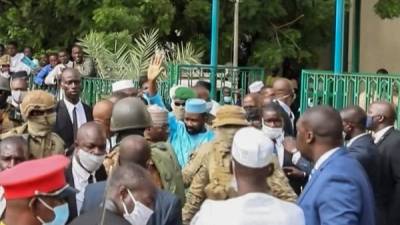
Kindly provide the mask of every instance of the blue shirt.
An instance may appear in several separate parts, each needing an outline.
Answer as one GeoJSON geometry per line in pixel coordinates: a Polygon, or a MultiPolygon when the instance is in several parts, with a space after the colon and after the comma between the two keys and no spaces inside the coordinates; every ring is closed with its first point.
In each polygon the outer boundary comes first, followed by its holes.
{"type": "Polygon", "coordinates": [[[147,101],[149,105],[156,105],[162,108],[166,108],[164,104],[163,100],[160,94],[158,92],[156,95],[152,96],[149,96],[146,92],[145,94],[144,92],[143,97],[147,101]]]}
{"type": "Polygon", "coordinates": [[[211,141],[214,137],[213,131],[209,130],[205,132],[196,134],[189,134],[186,129],[185,125],[182,121],[178,121],[174,115],[170,111],[168,118],[169,122],[169,126],[170,132],[168,141],[172,145],[176,155],[179,163],[182,169],[187,163],[190,155],[198,146],[204,143],[211,141]]]}
{"type": "Polygon", "coordinates": [[[35,84],[39,85],[43,85],[43,83],[48,74],[53,70],[53,66],[52,68],[51,64],[49,64],[47,65],[41,69],[39,73],[35,76],[34,81],[35,84]]]}

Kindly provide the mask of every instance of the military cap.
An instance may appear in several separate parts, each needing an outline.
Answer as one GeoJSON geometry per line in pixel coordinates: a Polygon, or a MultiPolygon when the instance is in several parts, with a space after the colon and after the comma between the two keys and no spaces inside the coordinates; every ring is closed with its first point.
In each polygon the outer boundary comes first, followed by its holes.
{"type": "Polygon", "coordinates": [[[30,198],[36,196],[51,196],[63,198],[68,195],[76,194],[76,190],[67,184],[64,171],[69,163],[69,161],[67,157],[60,155],[56,155],[45,158],[27,161],[19,164],[12,168],[6,170],[0,173],[0,184],[4,189],[5,200],[22,199],[30,198]]]}
{"type": "Polygon", "coordinates": [[[223,126],[228,125],[233,125],[246,126],[250,125],[246,118],[246,113],[243,108],[233,105],[224,105],[218,109],[217,114],[216,112],[216,117],[213,122],[213,126],[214,128],[223,126]]]}
{"type": "Polygon", "coordinates": [[[45,91],[39,90],[32,90],[34,91],[29,91],[24,98],[21,104],[20,109],[21,107],[21,112],[24,118],[28,117],[31,111],[36,110],[42,110],[42,111],[54,108],[56,103],[53,95],[50,94],[45,91]]]}
{"type": "Polygon", "coordinates": [[[195,98],[196,96],[196,94],[194,90],[190,88],[186,87],[180,87],[176,89],[174,99],[186,100],[188,99],[195,98]]]}

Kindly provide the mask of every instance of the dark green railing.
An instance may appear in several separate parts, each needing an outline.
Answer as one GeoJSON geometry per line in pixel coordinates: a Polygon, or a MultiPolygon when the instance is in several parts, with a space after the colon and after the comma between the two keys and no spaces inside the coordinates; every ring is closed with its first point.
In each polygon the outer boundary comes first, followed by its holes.
{"type": "MultiPolygon", "coordinates": [[[[397,118],[400,118],[400,101],[399,97],[400,83],[400,75],[393,75],[373,74],[363,73],[351,74],[347,73],[334,75],[332,72],[324,71],[318,71],[304,70],[302,71],[301,84],[301,103],[300,109],[302,113],[309,107],[323,104],[332,106],[338,109],[351,105],[358,105],[367,110],[370,103],[379,100],[385,100],[395,104],[397,111],[397,118]]],[[[400,121],[397,121],[397,127],[400,127],[400,121]]]]}
{"type": "MultiPolygon", "coordinates": [[[[174,85],[185,85],[190,87],[194,86],[197,81],[201,80],[205,80],[209,81],[210,77],[211,67],[208,65],[178,65],[170,64],[167,69],[167,78],[160,78],[158,85],[159,92],[166,104],[170,104],[169,93],[169,89],[174,85]]],[[[217,80],[218,100],[222,99],[222,93],[221,89],[224,87],[229,87],[233,98],[234,97],[233,93],[240,92],[244,96],[247,90],[248,85],[253,82],[259,80],[264,80],[264,71],[262,68],[248,67],[240,67],[218,66],[217,71],[217,80]]],[[[82,78],[82,92],[81,97],[84,102],[90,105],[92,105],[101,99],[111,94],[112,84],[117,80],[94,78],[82,78]]],[[[35,86],[31,77],[30,82],[30,89],[44,89],[56,94],[60,91],[56,87],[35,86]]],[[[133,81],[135,86],[138,87],[138,81],[133,81]]]]}
{"type": "MultiPolygon", "coordinates": [[[[232,97],[235,97],[234,93],[240,93],[242,97],[247,93],[247,89],[250,84],[255,81],[264,80],[264,69],[259,67],[243,67],[221,66],[217,66],[217,77],[216,81],[217,98],[213,100],[216,100],[222,102],[222,88],[226,87],[229,88],[232,97]]],[[[191,87],[195,85],[197,81],[201,80],[210,81],[210,77],[212,69],[210,65],[175,65],[171,64],[168,68],[168,75],[169,83],[173,85],[179,84],[191,87]]]]}

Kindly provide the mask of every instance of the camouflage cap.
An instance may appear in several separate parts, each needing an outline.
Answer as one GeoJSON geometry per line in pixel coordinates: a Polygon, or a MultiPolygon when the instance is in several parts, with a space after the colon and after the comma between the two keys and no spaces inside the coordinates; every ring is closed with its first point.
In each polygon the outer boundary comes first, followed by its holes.
{"type": "Polygon", "coordinates": [[[56,102],[54,96],[44,91],[40,90],[35,90],[33,91],[29,91],[24,98],[20,106],[23,117],[26,118],[28,117],[31,111],[36,110],[47,110],[55,107],[56,102]]]}
{"type": "Polygon", "coordinates": [[[219,108],[216,114],[216,117],[213,122],[213,128],[229,125],[247,126],[250,124],[249,123],[246,119],[246,113],[243,108],[233,105],[224,105],[219,108]]]}

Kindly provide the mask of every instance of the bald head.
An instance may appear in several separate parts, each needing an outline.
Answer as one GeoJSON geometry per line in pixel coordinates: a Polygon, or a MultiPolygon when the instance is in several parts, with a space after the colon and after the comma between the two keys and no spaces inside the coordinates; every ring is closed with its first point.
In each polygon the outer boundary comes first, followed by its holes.
{"type": "Polygon", "coordinates": [[[294,90],[293,85],[291,81],[285,78],[280,78],[276,80],[275,80],[273,84],[273,86],[274,92],[276,97],[287,105],[290,106],[294,100],[294,90]]]}
{"type": "Polygon", "coordinates": [[[23,137],[19,136],[12,136],[2,140],[0,143],[0,171],[11,168],[20,163],[29,159],[28,148],[28,146],[27,142],[23,137]]]}
{"type": "Polygon", "coordinates": [[[107,100],[103,100],[101,101],[96,103],[94,107],[93,108],[93,117],[94,121],[103,126],[104,131],[106,132],[107,136],[109,136],[110,132],[110,123],[112,112],[113,107],[113,103],[111,101],[107,100]]]}
{"type": "Polygon", "coordinates": [[[341,110],[340,113],[343,122],[350,123],[354,126],[360,129],[365,129],[367,116],[366,112],[360,107],[358,106],[350,106],[346,108],[341,110]]]}
{"type": "Polygon", "coordinates": [[[151,150],[149,145],[147,141],[146,141],[144,137],[137,135],[130,135],[122,139],[122,140],[119,146],[120,147],[119,152],[119,160],[120,164],[123,164],[129,162],[133,162],[138,164],[145,168],[146,168],[147,163],[150,158],[151,154],[151,150]]]}
{"type": "Polygon", "coordinates": [[[371,104],[369,108],[367,113],[370,118],[371,118],[372,122],[371,126],[370,128],[374,131],[378,131],[384,128],[389,126],[393,126],[396,119],[396,112],[394,106],[388,102],[384,101],[379,101],[371,104]]]}
{"type": "Polygon", "coordinates": [[[340,147],[343,143],[343,138],[342,133],[343,129],[342,122],[339,112],[332,108],[328,106],[318,106],[309,109],[302,115],[297,123],[297,146],[304,156],[310,160],[315,161],[324,153],[336,147],[340,147]]]}
{"type": "Polygon", "coordinates": [[[78,130],[78,131],[75,143],[76,147],[92,154],[99,155],[104,155],[106,152],[106,135],[104,131],[102,126],[95,122],[90,122],[83,124],[78,130]]]}

